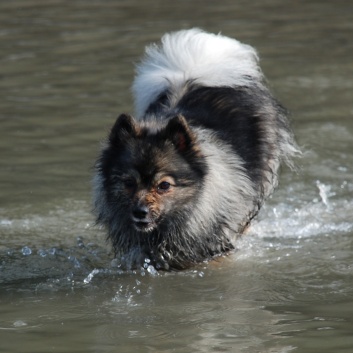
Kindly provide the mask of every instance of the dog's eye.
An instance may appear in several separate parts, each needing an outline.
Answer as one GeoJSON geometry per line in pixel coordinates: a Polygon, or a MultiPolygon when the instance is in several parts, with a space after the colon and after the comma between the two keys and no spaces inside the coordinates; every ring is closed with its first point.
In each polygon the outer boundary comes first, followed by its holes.
{"type": "Polygon", "coordinates": [[[166,191],[170,189],[171,185],[169,182],[165,181],[161,182],[158,186],[158,190],[164,192],[162,191],[166,191]]]}

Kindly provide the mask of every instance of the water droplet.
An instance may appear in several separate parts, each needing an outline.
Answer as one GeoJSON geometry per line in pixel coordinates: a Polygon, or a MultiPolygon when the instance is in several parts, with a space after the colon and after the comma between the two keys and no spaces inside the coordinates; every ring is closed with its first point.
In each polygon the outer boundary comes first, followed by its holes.
{"type": "Polygon", "coordinates": [[[317,186],[319,190],[319,194],[321,198],[322,203],[326,206],[327,210],[331,208],[329,203],[328,198],[333,195],[331,193],[330,195],[331,187],[330,185],[326,185],[317,180],[316,182],[316,186],[317,186]]]}
{"type": "Polygon", "coordinates": [[[148,269],[149,265],[151,261],[150,259],[146,258],[145,257],[143,267],[144,269],[148,269]]]}
{"type": "Polygon", "coordinates": [[[95,275],[99,273],[100,271],[97,269],[95,269],[82,281],[86,284],[90,283],[95,275]]]}
{"type": "Polygon", "coordinates": [[[22,249],[22,254],[26,256],[28,256],[32,254],[32,250],[27,246],[24,246],[22,249]]]}
{"type": "Polygon", "coordinates": [[[70,255],[68,258],[70,262],[71,261],[73,263],[75,268],[80,268],[81,266],[81,265],[78,259],[74,256],[70,255]]]}
{"type": "Polygon", "coordinates": [[[40,249],[39,248],[38,253],[41,257],[46,257],[47,255],[47,254],[46,250],[42,249],[40,249]]]}
{"type": "Polygon", "coordinates": [[[155,266],[149,265],[147,268],[147,272],[148,272],[153,276],[158,276],[158,271],[153,267],[155,266]]]}
{"type": "Polygon", "coordinates": [[[84,242],[81,236],[77,237],[77,246],[80,248],[84,248],[85,246],[84,242]]]}

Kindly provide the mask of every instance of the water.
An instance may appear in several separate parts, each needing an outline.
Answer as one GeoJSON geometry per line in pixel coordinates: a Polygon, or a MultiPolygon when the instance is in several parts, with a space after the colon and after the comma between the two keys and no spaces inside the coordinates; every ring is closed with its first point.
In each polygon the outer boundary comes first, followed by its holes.
{"type": "Polygon", "coordinates": [[[353,155],[352,54],[353,4],[341,0],[333,2],[303,1],[293,3],[278,1],[181,1],[173,3],[165,1],[26,1],[0,3],[1,43],[0,88],[1,158],[0,191],[0,352],[259,352],[353,352],[353,260],[353,155]],[[115,262],[103,231],[94,226],[90,202],[90,177],[100,144],[118,113],[131,111],[130,85],[133,75],[133,67],[148,42],[157,40],[164,32],[194,26],[235,37],[256,47],[260,53],[262,66],[274,92],[291,111],[298,142],[305,150],[298,175],[283,169],[280,187],[265,207],[249,232],[238,244],[238,251],[222,260],[179,273],[158,273],[151,267],[134,272],[122,272],[115,262]]]}

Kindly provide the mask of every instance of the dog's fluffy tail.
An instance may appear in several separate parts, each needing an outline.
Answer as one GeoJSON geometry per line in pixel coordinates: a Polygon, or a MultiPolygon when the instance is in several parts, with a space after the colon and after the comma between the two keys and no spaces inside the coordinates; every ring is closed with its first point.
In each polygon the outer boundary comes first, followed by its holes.
{"type": "Polygon", "coordinates": [[[160,46],[154,44],[147,47],[145,57],[141,64],[137,66],[137,74],[133,86],[133,90],[135,98],[135,106],[137,117],[142,117],[149,105],[157,99],[163,92],[180,90],[189,81],[208,87],[231,86],[250,86],[255,82],[260,83],[262,79],[262,72],[258,65],[258,57],[255,49],[236,40],[220,35],[206,33],[199,29],[189,29],[167,34],[162,37],[160,46]]]}

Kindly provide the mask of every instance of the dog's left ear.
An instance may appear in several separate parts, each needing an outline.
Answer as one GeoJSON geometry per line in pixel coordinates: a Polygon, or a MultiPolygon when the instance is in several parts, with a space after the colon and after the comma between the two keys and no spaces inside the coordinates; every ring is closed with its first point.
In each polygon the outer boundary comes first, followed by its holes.
{"type": "Polygon", "coordinates": [[[170,119],[165,129],[165,137],[170,140],[171,140],[174,145],[178,151],[182,153],[189,151],[195,147],[196,141],[196,137],[188,125],[184,117],[180,115],[170,119]]]}
{"type": "Polygon", "coordinates": [[[116,120],[114,125],[111,130],[109,137],[109,142],[113,145],[120,145],[125,143],[129,138],[138,136],[138,128],[137,124],[132,116],[125,114],[121,114],[116,120]]]}

